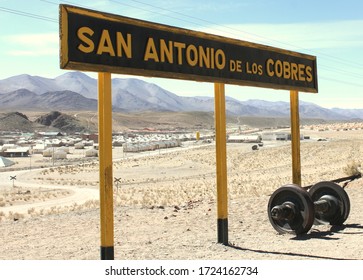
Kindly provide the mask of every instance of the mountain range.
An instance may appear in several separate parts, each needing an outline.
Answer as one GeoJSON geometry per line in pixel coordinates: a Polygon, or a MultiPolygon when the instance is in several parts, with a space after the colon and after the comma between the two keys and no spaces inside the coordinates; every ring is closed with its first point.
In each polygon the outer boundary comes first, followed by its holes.
{"type": "MultiPolygon", "coordinates": [[[[0,110],[39,110],[43,111],[56,110],[72,111],[76,110],[93,111],[97,110],[97,80],[81,72],[68,72],[53,79],[24,74],[0,80],[0,110]]],[[[133,112],[154,111],[161,112],[165,111],[184,112],[193,111],[214,112],[214,97],[187,97],[179,96],[156,85],[134,78],[129,79],[113,78],[112,83],[112,99],[114,111],[133,112]]],[[[243,116],[276,117],[289,117],[291,105],[287,102],[273,102],[255,99],[253,100],[241,101],[228,97],[226,97],[226,110],[228,115],[243,116]]],[[[328,120],[346,120],[363,119],[363,109],[341,109],[337,108],[329,109],[314,104],[300,101],[300,118],[316,118],[328,120]]]]}

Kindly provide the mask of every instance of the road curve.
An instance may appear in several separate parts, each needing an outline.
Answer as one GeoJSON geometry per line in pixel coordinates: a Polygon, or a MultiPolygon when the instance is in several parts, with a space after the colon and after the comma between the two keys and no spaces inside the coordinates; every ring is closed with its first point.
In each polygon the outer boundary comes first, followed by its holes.
{"type": "Polygon", "coordinates": [[[47,209],[54,207],[60,207],[71,206],[75,204],[79,205],[84,203],[90,200],[99,200],[99,190],[95,188],[79,188],[72,186],[61,186],[57,185],[45,184],[40,186],[34,187],[34,182],[25,181],[25,179],[21,177],[33,171],[26,170],[28,171],[22,171],[0,172],[0,188],[2,189],[11,190],[13,182],[10,180],[10,176],[16,176],[16,186],[26,188],[42,188],[58,190],[67,190],[70,192],[69,196],[51,199],[45,201],[41,201],[32,203],[28,203],[3,207],[0,207],[0,211],[4,212],[23,213],[27,213],[28,209],[34,208],[34,210],[47,209]]]}

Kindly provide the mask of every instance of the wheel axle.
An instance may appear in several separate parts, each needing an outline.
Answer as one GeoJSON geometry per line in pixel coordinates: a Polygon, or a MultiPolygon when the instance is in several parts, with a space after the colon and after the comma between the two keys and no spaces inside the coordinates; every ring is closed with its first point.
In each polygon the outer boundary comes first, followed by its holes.
{"type": "Polygon", "coordinates": [[[268,211],[269,219],[273,227],[280,233],[287,233],[300,234],[308,232],[315,221],[316,224],[324,224],[329,223],[332,225],[341,225],[347,218],[349,214],[350,206],[349,198],[343,188],[332,182],[320,182],[309,189],[309,192],[298,186],[293,184],[283,186],[275,191],[270,198],[268,206],[268,211]]]}
{"type": "Polygon", "coordinates": [[[276,206],[272,208],[271,213],[272,218],[276,220],[284,220],[284,219],[288,221],[292,220],[295,217],[296,213],[295,206],[293,203],[289,202],[286,202],[281,205],[276,206]]]}

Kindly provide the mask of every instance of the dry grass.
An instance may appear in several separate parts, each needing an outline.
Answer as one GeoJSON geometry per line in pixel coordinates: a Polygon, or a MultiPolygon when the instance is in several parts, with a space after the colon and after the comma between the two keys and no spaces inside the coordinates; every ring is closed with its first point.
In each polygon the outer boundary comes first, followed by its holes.
{"type": "Polygon", "coordinates": [[[347,164],[347,166],[343,169],[345,174],[349,176],[357,175],[361,173],[361,164],[360,162],[352,161],[351,162],[347,164]]]}
{"type": "Polygon", "coordinates": [[[33,218],[39,216],[53,215],[57,214],[73,212],[88,210],[99,208],[99,200],[89,200],[82,204],[74,203],[69,206],[53,206],[48,209],[35,209],[34,207],[30,207],[27,211],[27,213],[22,213],[14,212],[10,211],[7,213],[0,211],[0,222],[8,220],[13,221],[17,221],[19,220],[33,218]]]}
{"type": "MultiPolygon", "coordinates": [[[[206,200],[215,200],[216,196],[215,168],[215,146],[206,146],[190,151],[178,151],[166,154],[156,155],[140,158],[130,158],[114,162],[113,171],[113,177],[121,178],[120,189],[115,188],[115,204],[127,206],[135,205],[149,207],[162,205],[163,206],[183,205],[189,201],[206,200]]],[[[229,198],[236,200],[251,196],[262,196],[271,194],[274,190],[282,185],[291,183],[291,149],[288,141],[275,147],[262,148],[258,151],[252,151],[249,144],[238,144],[228,145],[227,152],[227,166],[228,190],[229,198]]],[[[304,185],[313,184],[323,180],[330,180],[340,177],[344,177],[345,173],[354,174],[358,171],[362,141],[354,141],[348,142],[341,140],[326,142],[302,142],[301,148],[302,178],[304,185]],[[347,166],[347,161],[352,163],[347,166]]],[[[35,177],[39,183],[52,184],[79,187],[98,187],[98,164],[94,162],[81,165],[65,166],[42,171],[40,176],[35,177]]]]}
{"type": "MultiPolygon", "coordinates": [[[[28,204],[30,205],[33,203],[52,199],[56,199],[67,196],[71,194],[71,192],[67,190],[52,190],[39,188],[33,189],[25,189],[16,187],[12,189],[0,192],[0,208],[8,206],[28,204]]],[[[36,212],[34,208],[29,208],[27,214],[18,213],[14,213],[10,211],[7,213],[1,212],[2,220],[8,219],[9,220],[14,220],[14,221],[25,218],[27,215],[31,216],[35,216],[36,212]]]]}
{"type": "MultiPolygon", "coordinates": [[[[124,158],[113,163],[113,177],[121,179],[120,188],[114,187],[114,206],[134,206],[143,208],[185,206],[191,201],[216,201],[216,185],[215,146],[205,146],[196,149],[184,151],[180,150],[168,153],[137,158],[124,158]]],[[[268,196],[277,188],[285,184],[291,183],[291,148],[289,142],[280,142],[268,147],[264,146],[257,151],[251,151],[251,144],[229,144],[227,148],[227,161],[228,195],[230,201],[240,201],[248,197],[268,196]]],[[[313,141],[304,141],[301,145],[302,180],[304,185],[314,184],[320,181],[329,180],[354,174],[360,170],[360,160],[362,156],[363,143],[360,139],[348,141],[339,139],[332,141],[321,142],[313,141]]],[[[31,179],[38,184],[66,186],[77,188],[99,188],[98,162],[87,162],[87,163],[55,167],[33,173],[31,179]]],[[[69,195],[69,193],[59,193],[55,190],[47,192],[42,191],[26,193],[27,189],[19,191],[22,195],[18,197],[19,190],[9,193],[0,193],[0,208],[9,205],[29,203],[69,195]]],[[[25,217],[99,208],[99,200],[91,200],[85,203],[43,210],[32,209],[30,205],[25,217]]]]}
{"type": "MultiPolygon", "coordinates": [[[[113,177],[122,178],[118,190],[114,184],[115,234],[117,259],[239,259],[243,258],[270,259],[307,258],[362,259],[362,249],[359,242],[359,224],[362,219],[362,180],[356,180],[346,188],[353,206],[347,226],[337,232],[331,231],[327,225],[315,227],[307,239],[302,240],[276,234],[269,222],[266,210],[269,195],[281,185],[291,183],[291,149],[290,142],[267,143],[257,151],[252,151],[250,144],[227,144],[228,205],[231,241],[245,250],[217,246],[215,238],[216,202],[216,181],[215,146],[207,146],[200,148],[137,158],[125,158],[115,161],[113,167],[113,177]]],[[[90,247],[99,248],[99,210],[99,200],[92,199],[83,203],[78,202],[67,206],[55,206],[45,209],[29,204],[25,213],[0,211],[0,224],[4,233],[3,251],[7,250],[6,258],[76,259],[97,259],[100,253],[90,247]],[[18,242],[26,235],[26,244],[18,242]],[[44,250],[43,239],[50,245],[44,250]],[[75,253],[74,247],[81,248],[75,253]],[[39,229],[45,234],[40,236],[39,229]]],[[[337,139],[329,139],[330,131],[322,131],[318,136],[328,141],[301,141],[302,182],[306,185],[346,176],[359,171],[363,150],[361,131],[340,131],[337,139]]],[[[28,177],[19,179],[33,184],[51,186],[64,185],[78,193],[97,194],[99,170],[97,163],[75,164],[71,166],[60,167],[28,173],[28,177]]],[[[0,203],[5,203],[5,198],[1,195],[0,203]]],[[[26,203],[23,198],[19,203],[26,203]]]]}
{"type": "Polygon", "coordinates": [[[71,192],[66,190],[52,190],[39,188],[35,189],[25,189],[16,187],[10,190],[0,192],[0,207],[9,206],[19,204],[31,203],[64,197],[70,195],[71,192]]]}

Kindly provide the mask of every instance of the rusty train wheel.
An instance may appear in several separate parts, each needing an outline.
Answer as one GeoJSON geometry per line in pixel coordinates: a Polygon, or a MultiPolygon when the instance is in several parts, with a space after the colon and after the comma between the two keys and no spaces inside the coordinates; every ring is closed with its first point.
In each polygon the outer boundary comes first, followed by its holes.
{"type": "Polygon", "coordinates": [[[314,204],[308,192],[297,185],[293,184],[289,184],[281,187],[274,192],[269,199],[268,208],[268,214],[270,222],[276,231],[280,233],[288,233],[297,235],[307,233],[312,227],[314,220],[314,204]]]}
{"type": "Polygon", "coordinates": [[[350,201],[348,196],[345,190],[337,184],[333,182],[328,181],[324,181],[316,184],[309,189],[309,193],[311,196],[315,204],[320,201],[326,201],[328,204],[328,208],[321,211],[315,211],[315,224],[321,224],[328,223],[331,225],[341,225],[345,222],[349,215],[350,211],[350,201]]]}

